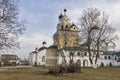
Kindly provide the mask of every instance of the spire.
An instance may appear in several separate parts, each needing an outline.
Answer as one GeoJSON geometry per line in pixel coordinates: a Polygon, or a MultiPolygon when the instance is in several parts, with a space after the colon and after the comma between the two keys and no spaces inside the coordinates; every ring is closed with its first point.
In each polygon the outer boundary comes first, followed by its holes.
{"type": "Polygon", "coordinates": [[[36,46],[35,51],[38,52],[38,48],[36,46]]]}
{"type": "Polygon", "coordinates": [[[63,9],[63,13],[62,13],[58,16],[59,22],[57,26],[57,30],[64,30],[67,24],[68,28],[70,24],[70,19],[68,17],[66,13],[68,11],[65,9],[63,9]]]}
{"type": "Polygon", "coordinates": [[[59,19],[63,17],[62,12],[59,16],[59,19]]]}
{"type": "Polygon", "coordinates": [[[66,15],[67,9],[64,9],[64,16],[68,16],[66,15]]]}
{"type": "Polygon", "coordinates": [[[47,43],[46,42],[46,41],[43,41],[42,44],[44,48],[47,43]]]}
{"type": "Polygon", "coordinates": [[[72,22],[72,26],[75,26],[74,22],[73,24],[72,22]]]}
{"type": "Polygon", "coordinates": [[[67,9],[64,9],[64,12],[67,12],[67,9]]]}

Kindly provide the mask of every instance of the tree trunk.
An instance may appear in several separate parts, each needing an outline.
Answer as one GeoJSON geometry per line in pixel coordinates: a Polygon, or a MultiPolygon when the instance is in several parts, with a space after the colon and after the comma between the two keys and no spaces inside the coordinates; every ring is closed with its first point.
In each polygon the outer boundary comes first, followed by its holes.
{"type": "Polygon", "coordinates": [[[90,47],[88,47],[89,59],[89,60],[92,66],[93,62],[93,61],[91,57],[92,56],[90,51],[90,47]]]}
{"type": "Polygon", "coordinates": [[[96,65],[98,60],[99,54],[99,41],[97,44],[97,52],[95,60],[95,65],[96,65]]]}

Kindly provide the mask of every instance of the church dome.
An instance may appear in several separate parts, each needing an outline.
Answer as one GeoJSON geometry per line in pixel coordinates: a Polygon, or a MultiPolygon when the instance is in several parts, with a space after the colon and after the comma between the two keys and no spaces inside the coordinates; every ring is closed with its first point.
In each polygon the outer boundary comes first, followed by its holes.
{"type": "Polygon", "coordinates": [[[64,12],[68,11],[66,10],[68,9],[64,9],[64,12]]]}
{"type": "Polygon", "coordinates": [[[62,12],[59,16],[59,20],[61,18],[63,18],[62,12]]]}
{"type": "Polygon", "coordinates": [[[42,43],[43,44],[47,44],[44,40],[42,43]]]}
{"type": "Polygon", "coordinates": [[[47,47],[42,47],[37,50],[40,51],[44,49],[47,49],[47,47]]]}

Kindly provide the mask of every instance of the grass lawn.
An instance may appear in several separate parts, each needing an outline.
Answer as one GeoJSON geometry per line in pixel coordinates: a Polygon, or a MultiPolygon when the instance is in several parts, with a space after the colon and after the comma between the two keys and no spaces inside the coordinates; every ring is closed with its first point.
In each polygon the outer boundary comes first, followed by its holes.
{"type": "Polygon", "coordinates": [[[0,80],[120,80],[120,67],[112,67],[110,68],[100,68],[96,69],[90,68],[82,68],[82,73],[72,73],[74,74],[68,73],[67,75],[61,76],[56,76],[48,74],[45,74],[49,71],[47,69],[33,68],[21,68],[13,69],[9,69],[6,71],[0,72],[0,80]]]}

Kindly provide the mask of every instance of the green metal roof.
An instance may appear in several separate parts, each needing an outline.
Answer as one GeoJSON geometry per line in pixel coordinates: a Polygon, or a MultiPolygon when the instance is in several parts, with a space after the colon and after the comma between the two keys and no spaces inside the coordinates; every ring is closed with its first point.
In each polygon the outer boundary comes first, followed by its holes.
{"type": "MultiPolygon", "coordinates": [[[[69,47],[63,48],[64,50],[75,51],[87,51],[87,48],[82,47],[78,46],[79,47],[75,46],[77,47],[69,47]]],[[[62,50],[62,49],[61,48],[61,50],[62,50]]]]}
{"type": "Polygon", "coordinates": [[[56,50],[57,46],[56,45],[52,45],[47,48],[55,48],[56,50]]]}
{"type": "Polygon", "coordinates": [[[120,52],[116,52],[112,55],[115,55],[119,57],[120,57],[120,52]]]}
{"type": "Polygon", "coordinates": [[[107,55],[111,55],[116,52],[114,51],[103,51],[103,54],[107,55]]]}
{"type": "MultiPolygon", "coordinates": [[[[66,50],[66,51],[87,51],[88,49],[86,47],[83,47],[83,46],[75,46],[75,47],[69,47],[67,46],[67,47],[63,48],[62,49],[59,49],[60,52],[61,50],[66,50]]],[[[103,52],[104,55],[112,55],[115,54],[116,56],[120,56],[120,52],[117,53],[115,51],[100,51],[100,52],[103,52]]],[[[48,50],[49,48],[52,48],[52,49],[58,49],[57,47],[57,45],[52,45],[48,47],[48,50]]],[[[95,51],[91,49],[91,51],[95,51]]],[[[96,50],[95,50],[96,51],[96,50]]]]}

